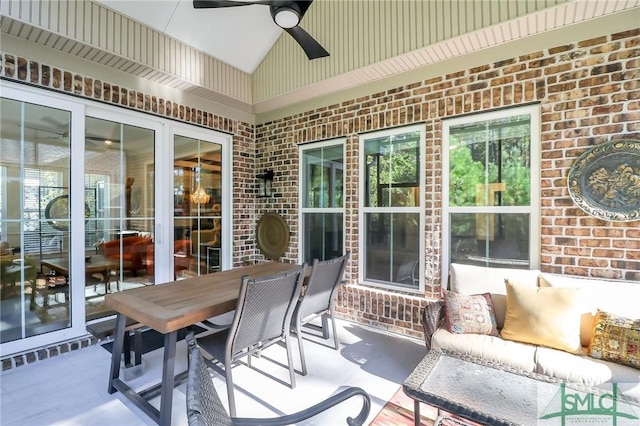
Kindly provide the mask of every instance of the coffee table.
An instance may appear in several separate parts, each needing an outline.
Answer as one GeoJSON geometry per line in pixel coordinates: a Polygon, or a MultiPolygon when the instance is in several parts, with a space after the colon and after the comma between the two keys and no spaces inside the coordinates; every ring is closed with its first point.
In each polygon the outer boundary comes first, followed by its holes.
{"type": "MultiPolygon", "coordinates": [[[[580,414],[589,416],[595,412],[572,412],[563,408],[562,402],[566,395],[578,395],[573,401],[583,401],[585,405],[590,401],[601,401],[610,402],[611,390],[583,386],[575,384],[567,384],[553,377],[512,368],[462,354],[439,349],[431,349],[405,381],[403,386],[404,392],[414,400],[415,425],[420,425],[419,403],[424,403],[465,419],[483,424],[498,425],[524,425],[547,424],[541,422],[541,416],[566,418],[580,414]],[[604,395],[602,400],[599,395],[604,395]]],[[[620,398],[616,411],[619,426],[622,420],[628,421],[623,411],[629,411],[627,402],[620,398]]],[[[630,421],[637,421],[639,410],[634,406],[630,411],[630,421]]],[[[608,413],[606,420],[612,421],[608,413]]]]}

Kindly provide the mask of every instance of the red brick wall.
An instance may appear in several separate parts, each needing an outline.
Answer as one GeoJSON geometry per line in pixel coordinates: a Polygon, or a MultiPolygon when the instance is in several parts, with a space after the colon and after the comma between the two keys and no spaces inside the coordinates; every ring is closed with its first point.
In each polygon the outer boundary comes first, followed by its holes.
{"type": "Polygon", "coordinates": [[[297,260],[298,216],[297,186],[299,177],[297,160],[298,144],[346,136],[346,223],[345,248],[353,254],[347,273],[349,285],[339,294],[338,309],[340,316],[420,337],[419,311],[425,299],[357,285],[359,261],[358,250],[358,133],[423,122],[426,131],[427,157],[426,198],[424,203],[428,220],[425,236],[427,268],[426,297],[438,297],[440,289],[441,159],[441,119],[535,102],[541,104],[541,269],[550,272],[590,277],[603,277],[621,280],[640,281],[640,222],[607,222],[587,215],[574,204],[567,191],[567,174],[574,160],[589,147],[613,139],[640,139],[640,29],[556,47],[457,72],[294,115],[256,126],[257,169],[272,168],[277,172],[274,184],[277,197],[258,203],[258,214],[272,210],[283,213],[291,227],[292,243],[286,258],[297,260]]]}

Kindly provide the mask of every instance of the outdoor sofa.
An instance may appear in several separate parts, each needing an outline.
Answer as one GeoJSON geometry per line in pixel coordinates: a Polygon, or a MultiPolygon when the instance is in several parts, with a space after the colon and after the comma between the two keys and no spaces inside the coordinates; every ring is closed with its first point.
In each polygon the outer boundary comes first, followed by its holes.
{"type": "Polygon", "coordinates": [[[427,348],[440,348],[455,351],[526,371],[540,373],[571,383],[612,388],[613,382],[628,401],[640,402],[640,357],[638,345],[640,330],[640,283],[581,278],[542,273],[538,270],[524,270],[451,264],[448,290],[443,290],[443,298],[428,305],[423,318],[427,348]]]}

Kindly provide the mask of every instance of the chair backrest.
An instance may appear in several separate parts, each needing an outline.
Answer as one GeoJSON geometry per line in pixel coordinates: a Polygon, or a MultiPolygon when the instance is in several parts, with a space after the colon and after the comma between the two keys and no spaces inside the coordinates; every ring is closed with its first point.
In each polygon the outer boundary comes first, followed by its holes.
{"type": "Polygon", "coordinates": [[[216,390],[207,366],[193,335],[193,333],[189,333],[186,337],[189,355],[188,374],[186,388],[186,402],[188,421],[189,426],[222,426],[233,425],[233,422],[225,409],[216,390]]]}
{"type": "Polygon", "coordinates": [[[265,347],[284,338],[288,333],[292,315],[299,297],[303,281],[305,264],[293,270],[285,273],[252,279],[243,277],[235,315],[229,333],[227,341],[226,353],[234,360],[246,350],[251,351],[256,348],[265,347]]]}
{"type": "Polygon", "coordinates": [[[302,319],[310,315],[315,314],[329,310],[334,300],[334,295],[338,285],[341,282],[349,255],[347,252],[346,254],[338,258],[322,261],[314,260],[311,274],[308,280],[305,293],[300,304],[300,318],[302,319]]]}

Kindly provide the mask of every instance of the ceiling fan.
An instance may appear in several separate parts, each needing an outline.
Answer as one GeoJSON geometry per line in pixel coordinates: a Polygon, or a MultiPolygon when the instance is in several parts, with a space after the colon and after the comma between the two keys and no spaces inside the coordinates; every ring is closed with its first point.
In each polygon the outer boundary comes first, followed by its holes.
{"type": "MultiPolygon", "coordinates": [[[[32,126],[24,126],[30,129],[55,135],[55,137],[46,138],[48,139],[59,140],[68,142],[69,138],[68,124],[57,121],[50,117],[46,116],[40,120],[54,126],[57,129],[55,130],[32,126]]],[[[119,144],[121,141],[105,137],[87,135],[85,137],[85,145],[92,147],[99,147],[107,145],[119,144]]]]}
{"type": "Polygon", "coordinates": [[[289,33],[302,48],[310,60],[328,56],[330,55],[315,39],[299,26],[299,24],[313,0],[260,0],[250,1],[228,0],[193,0],[193,5],[195,9],[204,8],[223,8],[253,5],[266,5],[270,7],[271,16],[275,23],[289,33]]]}

